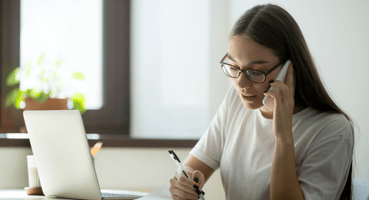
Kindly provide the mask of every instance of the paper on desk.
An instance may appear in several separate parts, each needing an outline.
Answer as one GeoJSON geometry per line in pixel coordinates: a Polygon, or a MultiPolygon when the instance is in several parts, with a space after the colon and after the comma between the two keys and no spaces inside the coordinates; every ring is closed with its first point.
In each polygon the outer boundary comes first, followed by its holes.
{"type": "Polygon", "coordinates": [[[162,185],[157,189],[149,194],[141,198],[138,199],[140,200],[172,200],[171,194],[169,190],[169,185],[162,185]]]}

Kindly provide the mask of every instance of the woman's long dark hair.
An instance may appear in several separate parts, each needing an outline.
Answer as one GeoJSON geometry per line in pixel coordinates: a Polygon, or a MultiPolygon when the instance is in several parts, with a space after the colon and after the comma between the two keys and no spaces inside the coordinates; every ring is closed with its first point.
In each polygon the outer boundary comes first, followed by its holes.
{"type": "MultiPolygon", "coordinates": [[[[230,37],[237,35],[246,35],[258,43],[273,50],[280,61],[290,59],[294,65],[294,72],[296,88],[295,95],[295,104],[303,108],[310,106],[319,111],[326,112],[341,113],[348,119],[351,124],[352,131],[354,132],[353,123],[349,116],[338,107],[331,98],[324,87],[318,73],[312,57],[308,49],[306,42],[298,25],[291,15],[285,10],[278,6],[270,4],[254,6],[240,17],[234,26],[230,37]]],[[[352,161],[345,186],[340,197],[341,200],[348,200],[352,199],[352,161]]]]}

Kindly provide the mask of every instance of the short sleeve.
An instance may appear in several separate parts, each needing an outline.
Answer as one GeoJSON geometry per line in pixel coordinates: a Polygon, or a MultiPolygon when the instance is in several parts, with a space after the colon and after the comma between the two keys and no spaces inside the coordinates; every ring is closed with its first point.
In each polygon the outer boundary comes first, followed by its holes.
{"type": "Polygon", "coordinates": [[[215,170],[219,168],[220,162],[224,144],[224,131],[227,118],[229,102],[232,97],[234,88],[232,86],[228,91],[225,97],[216,114],[211,121],[209,127],[201,138],[195,146],[189,153],[206,164],[210,167],[215,170]]]}
{"type": "Polygon", "coordinates": [[[322,139],[316,139],[311,146],[304,157],[301,166],[297,172],[298,179],[306,200],[331,199],[339,199],[339,198],[347,179],[352,159],[353,149],[353,141],[351,124],[345,119],[346,121],[338,120],[334,123],[327,125],[322,131],[322,139]],[[326,135],[332,136],[327,138],[326,135]]]}

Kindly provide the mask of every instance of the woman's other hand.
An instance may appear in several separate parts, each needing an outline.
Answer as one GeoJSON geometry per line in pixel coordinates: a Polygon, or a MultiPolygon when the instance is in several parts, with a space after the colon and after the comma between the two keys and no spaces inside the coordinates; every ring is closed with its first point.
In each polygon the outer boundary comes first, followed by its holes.
{"type": "Polygon", "coordinates": [[[197,170],[195,172],[192,168],[185,166],[184,166],[187,173],[190,177],[191,178],[187,178],[181,170],[179,169],[176,171],[174,177],[170,179],[170,190],[172,197],[175,200],[190,199],[198,199],[198,195],[195,190],[196,186],[197,187],[201,190],[203,186],[205,183],[205,179],[204,175],[201,171],[197,170]]]}

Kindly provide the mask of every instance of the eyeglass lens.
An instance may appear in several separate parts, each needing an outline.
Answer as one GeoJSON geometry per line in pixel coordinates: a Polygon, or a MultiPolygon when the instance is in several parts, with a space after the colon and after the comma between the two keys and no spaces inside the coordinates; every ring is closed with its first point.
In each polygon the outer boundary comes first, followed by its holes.
{"type": "MultiPolygon", "coordinates": [[[[245,75],[250,81],[257,82],[263,82],[264,80],[264,74],[260,72],[251,70],[245,70],[245,75]]],[[[233,77],[235,78],[239,76],[239,70],[236,68],[232,67],[228,65],[223,64],[222,67],[223,70],[225,74],[231,77],[233,77]]]]}

